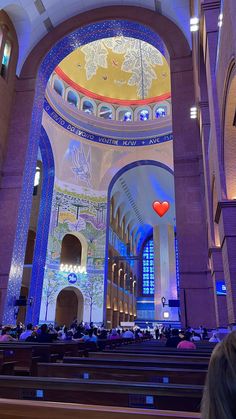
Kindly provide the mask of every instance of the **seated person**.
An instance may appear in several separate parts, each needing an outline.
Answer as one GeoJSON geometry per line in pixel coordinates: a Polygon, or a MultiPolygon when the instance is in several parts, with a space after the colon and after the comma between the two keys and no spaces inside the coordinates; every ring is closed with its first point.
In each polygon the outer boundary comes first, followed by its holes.
{"type": "Polygon", "coordinates": [[[196,345],[192,342],[190,340],[192,336],[192,334],[190,332],[186,332],[184,337],[184,341],[183,339],[177,346],[177,349],[196,349],[196,345]]]}
{"type": "Polygon", "coordinates": [[[97,343],[97,337],[94,333],[93,329],[89,329],[91,330],[88,330],[87,334],[84,335],[81,340],[82,341],[87,343],[88,342],[93,342],[97,343]]]}
{"type": "Polygon", "coordinates": [[[109,340],[113,340],[120,339],[120,335],[117,333],[116,329],[112,329],[108,337],[109,340]]]}
{"type": "Polygon", "coordinates": [[[56,339],[57,336],[53,335],[55,334],[50,334],[48,330],[47,324],[43,324],[39,329],[37,334],[37,338],[36,341],[42,343],[52,342],[52,341],[56,339]]]}
{"type": "Polygon", "coordinates": [[[220,341],[220,340],[217,333],[215,331],[212,335],[212,336],[209,340],[209,342],[214,343],[219,343],[220,341]]]}
{"type": "Polygon", "coordinates": [[[13,338],[10,333],[11,333],[11,327],[9,326],[7,326],[2,329],[2,333],[0,337],[0,342],[10,342],[17,341],[17,339],[13,338]]]}
{"type": "Polygon", "coordinates": [[[236,340],[236,331],[231,333],[215,347],[212,353],[209,365],[203,396],[201,410],[201,419],[236,419],[236,340]]]}
{"type": "Polygon", "coordinates": [[[33,327],[32,323],[28,323],[30,324],[27,324],[27,327],[25,331],[21,333],[19,339],[20,341],[24,341],[29,337],[32,335],[33,331],[33,327]]]}
{"type": "Polygon", "coordinates": [[[197,333],[194,331],[193,330],[191,340],[195,342],[200,341],[201,340],[201,336],[197,333]]]}
{"type": "Polygon", "coordinates": [[[127,339],[134,339],[134,333],[130,330],[127,329],[122,335],[122,338],[127,339]]]}
{"type": "Polygon", "coordinates": [[[166,344],[165,346],[168,347],[175,347],[175,349],[181,340],[180,336],[179,335],[179,330],[177,329],[173,329],[170,337],[167,339],[166,344]]]}

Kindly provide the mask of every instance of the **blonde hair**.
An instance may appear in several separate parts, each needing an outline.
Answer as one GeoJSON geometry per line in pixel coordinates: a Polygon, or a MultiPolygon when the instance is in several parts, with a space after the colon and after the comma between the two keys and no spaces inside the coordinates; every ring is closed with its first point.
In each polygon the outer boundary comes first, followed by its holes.
{"type": "Polygon", "coordinates": [[[211,356],[205,386],[201,407],[202,419],[236,419],[236,331],[229,334],[222,342],[217,344],[211,356]]]}

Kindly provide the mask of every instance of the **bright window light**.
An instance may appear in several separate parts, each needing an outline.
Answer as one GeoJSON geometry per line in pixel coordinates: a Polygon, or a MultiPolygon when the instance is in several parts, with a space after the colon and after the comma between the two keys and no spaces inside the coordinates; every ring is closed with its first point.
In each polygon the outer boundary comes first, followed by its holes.
{"type": "Polygon", "coordinates": [[[218,18],[218,26],[219,28],[222,27],[223,21],[223,13],[220,13],[219,17],[218,18]]]}
{"type": "Polygon", "coordinates": [[[36,167],[36,170],[34,180],[34,187],[38,186],[40,182],[40,168],[38,167],[36,167]]]}
{"type": "Polygon", "coordinates": [[[199,30],[199,19],[196,17],[192,17],[190,20],[190,30],[191,32],[195,32],[199,30]]]}
{"type": "Polygon", "coordinates": [[[190,110],[190,118],[192,119],[196,119],[197,117],[197,107],[195,106],[193,107],[191,107],[190,110]]]}

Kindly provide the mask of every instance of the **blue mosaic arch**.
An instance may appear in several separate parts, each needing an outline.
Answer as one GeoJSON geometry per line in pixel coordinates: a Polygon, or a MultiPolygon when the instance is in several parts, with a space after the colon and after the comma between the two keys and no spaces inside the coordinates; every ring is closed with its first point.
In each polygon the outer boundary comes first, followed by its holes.
{"type": "Polygon", "coordinates": [[[42,190],[39,213],[36,239],[33,262],[32,272],[29,293],[29,299],[32,303],[27,307],[26,320],[27,323],[32,322],[33,324],[37,324],[39,319],[43,282],[44,274],[44,268],[46,260],[47,246],[50,222],[50,218],[52,203],[52,199],[54,184],[54,176],[55,172],[54,167],[54,158],[50,142],[47,134],[44,128],[42,126],[39,145],[41,153],[43,166],[43,175],[42,190]]]}
{"type": "MultiPolygon", "coordinates": [[[[39,68],[34,101],[28,146],[26,156],[26,160],[21,197],[19,207],[18,218],[12,260],[9,277],[8,289],[5,308],[3,318],[3,323],[15,323],[14,302],[20,293],[25,253],[32,200],[34,178],[42,121],[45,91],[48,80],[55,67],[69,54],[79,47],[93,41],[108,37],[121,36],[131,37],[145,41],[151,44],[165,54],[165,50],[163,42],[156,32],[151,30],[150,28],[133,21],[111,19],[106,21],[86,25],[69,34],[54,45],[43,60],[39,68]]],[[[42,245],[36,245],[34,264],[39,258],[38,270],[36,275],[35,267],[31,282],[31,290],[34,290],[35,296],[35,308],[41,296],[43,277],[43,249],[46,253],[47,240],[46,233],[39,239],[42,245]]],[[[47,198],[48,202],[52,202],[53,187],[50,186],[47,198]]],[[[36,322],[38,317],[36,310],[31,307],[29,310],[36,322]]],[[[42,217],[38,224],[38,232],[43,228],[42,217]]]]}

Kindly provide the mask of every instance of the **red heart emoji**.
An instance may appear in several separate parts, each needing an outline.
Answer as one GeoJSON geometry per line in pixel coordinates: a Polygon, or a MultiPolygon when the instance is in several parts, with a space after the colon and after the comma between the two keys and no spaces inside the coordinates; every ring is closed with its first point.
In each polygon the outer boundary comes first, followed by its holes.
{"type": "Polygon", "coordinates": [[[162,203],[158,201],[154,201],[152,205],[155,212],[161,217],[168,211],[170,206],[169,202],[165,201],[162,202],[162,203]]]}

